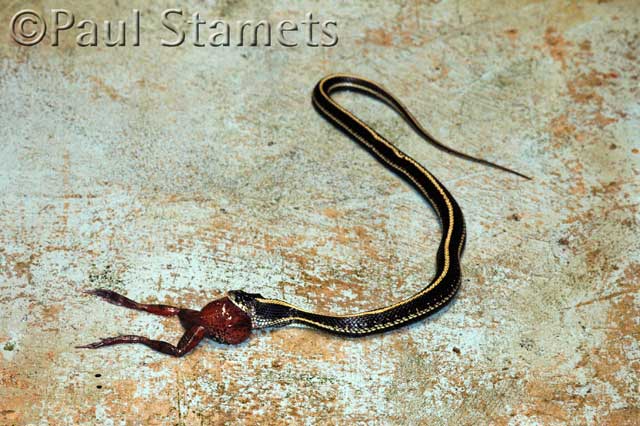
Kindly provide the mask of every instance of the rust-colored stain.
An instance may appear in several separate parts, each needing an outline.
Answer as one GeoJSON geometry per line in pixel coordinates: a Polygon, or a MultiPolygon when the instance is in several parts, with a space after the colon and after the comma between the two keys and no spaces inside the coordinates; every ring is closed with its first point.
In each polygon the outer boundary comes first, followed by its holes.
{"type": "MultiPolygon", "coordinates": [[[[640,416],[640,266],[637,240],[640,119],[636,100],[640,95],[640,5],[633,1],[531,1],[519,8],[486,2],[373,2],[365,6],[338,2],[321,9],[307,0],[294,4],[235,2],[186,2],[180,6],[207,19],[303,19],[310,10],[318,20],[336,19],[340,41],[334,48],[214,48],[193,46],[189,30],[183,47],[162,47],[159,41],[172,35],[152,18],[161,16],[161,5],[144,8],[141,46],[77,48],[73,30],[61,32],[61,46],[19,47],[9,36],[0,40],[1,133],[0,194],[0,425],[216,425],[347,424],[636,425],[640,416]],[[318,118],[311,107],[309,93],[320,75],[345,70],[381,82],[401,99],[432,134],[455,148],[533,175],[530,183],[450,156],[427,146],[387,109],[365,98],[341,94],[357,114],[434,173],[458,199],[465,215],[468,239],[463,261],[463,283],[455,302],[430,319],[387,334],[349,340],[296,326],[257,332],[236,347],[207,342],[185,358],[173,359],[134,345],[81,352],[73,346],[126,332],[177,342],[183,331],[178,321],[107,305],[84,295],[83,290],[103,286],[146,303],[163,303],[198,309],[234,288],[280,298],[320,312],[346,313],[375,308],[411,295],[431,279],[440,228],[425,202],[341,134],[318,118]]],[[[132,12],[121,4],[86,2],[74,5],[76,19],[124,19],[132,12]]],[[[14,2],[0,11],[1,22],[9,22],[20,6],[14,2]]],[[[34,11],[61,6],[37,1],[34,11]]]]}
{"type": "Polygon", "coordinates": [[[588,74],[582,73],[568,83],[568,88],[571,99],[577,103],[584,104],[591,104],[597,107],[602,107],[603,101],[604,101],[603,97],[596,92],[595,88],[601,87],[610,84],[611,80],[617,79],[619,77],[617,73],[613,72],[604,73],[592,69],[588,74]]]}
{"type": "Polygon", "coordinates": [[[511,39],[512,40],[516,40],[518,36],[519,33],[517,29],[513,28],[510,28],[504,31],[505,35],[511,39]]]}
{"type": "Polygon", "coordinates": [[[566,141],[566,137],[574,137],[577,129],[575,125],[569,123],[568,119],[568,115],[566,113],[560,115],[552,120],[550,124],[552,135],[556,138],[554,142],[554,147],[557,148],[561,147],[566,141]]]}
{"type": "Polygon", "coordinates": [[[553,27],[548,27],[545,32],[544,39],[546,47],[554,60],[558,61],[561,65],[563,70],[567,68],[567,47],[571,46],[574,44],[568,41],[560,34],[558,34],[557,30],[553,27]]]}
{"type": "Polygon", "coordinates": [[[380,28],[376,29],[370,29],[366,30],[363,42],[366,44],[371,44],[388,47],[393,45],[393,32],[380,28]]]}
{"type": "MultiPolygon", "coordinates": [[[[95,92],[96,97],[100,95],[106,95],[113,101],[119,101],[123,99],[118,93],[115,88],[107,84],[104,80],[100,78],[92,75],[89,79],[95,86],[96,91],[95,92]]],[[[156,89],[158,87],[153,87],[156,89]]]]}

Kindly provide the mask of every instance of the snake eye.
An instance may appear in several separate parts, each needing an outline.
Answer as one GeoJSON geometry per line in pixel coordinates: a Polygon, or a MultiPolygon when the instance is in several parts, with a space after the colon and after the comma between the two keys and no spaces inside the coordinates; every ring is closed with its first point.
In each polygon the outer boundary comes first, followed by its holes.
{"type": "Polygon", "coordinates": [[[207,334],[216,341],[227,344],[238,344],[250,337],[252,326],[249,315],[232,303],[226,296],[211,302],[202,309],[201,316],[202,325],[207,328],[207,334]]]}

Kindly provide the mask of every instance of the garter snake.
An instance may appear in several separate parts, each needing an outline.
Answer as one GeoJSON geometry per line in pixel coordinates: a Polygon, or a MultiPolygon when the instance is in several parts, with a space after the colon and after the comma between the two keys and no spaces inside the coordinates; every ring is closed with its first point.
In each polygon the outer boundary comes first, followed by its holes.
{"type": "Polygon", "coordinates": [[[517,175],[526,179],[531,179],[511,169],[459,152],[441,143],[428,133],[403,104],[379,84],[353,75],[338,74],[328,76],[319,81],[313,90],[312,103],[319,114],[366,149],[381,163],[413,186],[429,203],[439,218],[443,230],[436,256],[436,272],[432,280],[423,288],[412,296],[391,305],[367,311],[343,315],[320,314],[309,311],[280,300],[266,298],[258,294],[238,290],[228,292],[229,299],[238,307],[250,316],[253,328],[277,327],[293,323],[300,323],[332,333],[347,336],[359,336],[388,331],[422,319],[442,308],[451,301],[460,286],[461,276],[460,258],[464,249],[466,233],[462,210],[451,194],[438,179],[425,168],[335,101],[331,95],[339,91],[352,91],[367,95],[383,102],[394,110],[424,139],[445,152],[517,175]]]}

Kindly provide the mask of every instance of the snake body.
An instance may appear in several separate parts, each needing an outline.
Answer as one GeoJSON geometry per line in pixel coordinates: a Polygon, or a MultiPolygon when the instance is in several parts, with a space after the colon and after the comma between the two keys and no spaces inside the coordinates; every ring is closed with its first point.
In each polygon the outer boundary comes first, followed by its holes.
{"type": "Polygon", "coordinates": [[[461,258],[465,245],[466,232],[462,210],[451,194],[433,174],[335,101],[331,95],[339,91],[352,91],[367,95],[383,102],[393,109],[424,139],[440,149],[457,156],[503,170],[528,179],[528,177],[510,169],[454,150],[439,142],[425,130],[404,105],[379,84],[357,76],[338,74],[328,76],[319,81],[313,91],[312,102],[319,114],[371,153],[377,160],[415,188],[433,208],[439,218],[443,230],[436,256],[436,272],[431,281],[417,293],[392,305],[362,312],[343,315],[322,314],[308,311],[281,300],[266,298],[258,294],[237,290],[228,292],[228,298],[251,318],[252,328],[278,327],[294,323],[299,323],[339,335],[356,337],[388,331],[420,320],[436,312],[452,300],[460,286],[461,278],[461,258]]]}

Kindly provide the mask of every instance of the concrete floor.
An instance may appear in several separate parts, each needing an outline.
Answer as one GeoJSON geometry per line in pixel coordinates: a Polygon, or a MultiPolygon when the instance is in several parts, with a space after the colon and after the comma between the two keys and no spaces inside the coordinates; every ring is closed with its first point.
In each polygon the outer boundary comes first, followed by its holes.
{"type": "MultiPolygon", "coordinates": [[[[209,1],[180,2],[187,16],[196,11],[209,20],[303,20],[308,11],[321,20],[336,19],[339,41],[336,47],[161,47],[158,40],[169,35],[158,16],[177,2],[141,3],[141,47],[77,47],[73,36],[63,32],[58,48],[46,37],[40,46],[20,47],[2,30],[0,48],[0,425],[234,425],[238,424],[351,425],[640,425],[640,244],[638,240],[640,151],[640,4],[636,1],[456,1],[368,2],[366,6],[308,1],[223,2],[209,1]],[[120,291],[137,300],[197,307],[233,288],[285,299],[314,310],[344,313],[384,305],[415,292],[431,278],[440,229],[432,212],[419,196],[316,114],[310,106],[310,90],[323,75],[340,71],[356,73],[382,83],[399,96],[433,133],[456,148],[509,166],[535,177],[531,182],[451,157],[427,145],[385,107],[352,94],[339,99],[426,166],[452,191],[465,213],[469,237],[463,261],[464,281],[455,303],[430,319],[388,334],[356,340],[336,337],[297,327],[260,332],[237,348],[206,342],[184,359],[173,359],[137,345],[89,351],[72,346],[123,332],[177,341],[182,331],[177,321],[120,309],[80,293],[97,285],[120,291]]],[[[38,11],[65,6],[80,19],[131,19],[133,6],[108,2],[34,1],[28,6],[38,11]]],[[[4,0],[0,22],[7,24],[24,3],[4,0]]]]}

